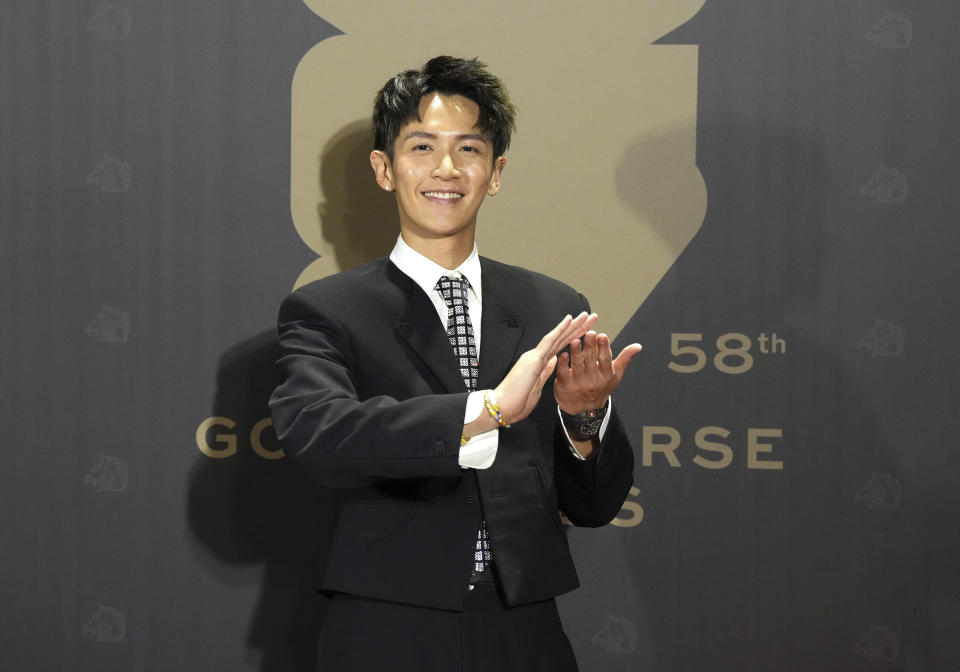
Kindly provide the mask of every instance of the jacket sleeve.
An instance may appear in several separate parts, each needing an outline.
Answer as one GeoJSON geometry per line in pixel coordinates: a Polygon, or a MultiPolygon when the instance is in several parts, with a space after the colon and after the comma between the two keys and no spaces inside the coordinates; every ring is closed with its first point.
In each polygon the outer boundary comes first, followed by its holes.
{"type": "Polygon", "coordinates": [[[587,460],[578,460],[570,452],[566,436],[557,419],[555,455],[555,481],[561,509],[574,525],[596,527],[609,523],[618,513],[633,483],[634,458],[632,448],[617,415],[616,404],[611,407],[612,416],[600,445],[587,460]]]}
{"type": "Polygon", "coordinates": [[[363,362],[357,362],[349,334],[337,320],[324,314],[308,294],[294,291],[282,304],[278,320],[279,342],[278,364],[280,380],[270,399],[270,407],[276,434],[286,454],[304,465],[319,482],[330,487],[355,487],[379,480],[458,475],[461,471],[457,461],[467,393],[424,395],[401,400],[380,394],[361,399],[356,385],[356,372],[363,362]]]}
{"type": "MultiPolygon", "coordinates": [[[[633,483],[634,458],[632,447],[619,419],[616,404],[611,404],[611,417],[599,446],[587,460],[579,460],[572,455],[567,437],[556,414],[554,448],[555,483],[558,493],[560,508],[574,525],[596,527],[609,523],[618,513],[633,483]]],[[[578,311],[590,312],[589,302],[581,294],[578,311]]]]}

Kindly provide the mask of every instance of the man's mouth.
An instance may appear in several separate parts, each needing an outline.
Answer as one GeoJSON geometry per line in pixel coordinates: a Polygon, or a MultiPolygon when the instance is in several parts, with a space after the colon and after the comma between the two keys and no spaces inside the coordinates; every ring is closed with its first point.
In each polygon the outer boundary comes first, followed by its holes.
{"type": "Polygon", "coordinates": [[[462,198],[464,194],[457,192],[429,191],[421,193],[427,198],[432,199],[446,201],[455,201],[462,198]]]}

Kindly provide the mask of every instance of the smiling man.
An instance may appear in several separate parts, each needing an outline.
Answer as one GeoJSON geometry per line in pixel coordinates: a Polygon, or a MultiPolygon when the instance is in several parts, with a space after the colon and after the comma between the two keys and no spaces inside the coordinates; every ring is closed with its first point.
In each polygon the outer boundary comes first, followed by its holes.
{"type": "Polygon", "coordinates": [[[378,183],[383,189],[395,191],[400,215],[402,240],[429,258],[436,254],[449,256],[443,260],[433,259],[441,264],[461,262],[471,253],[478,210],[486,195],[494,196],[499,189],[501,175],[506,159],[476,126],[480,111],[478,104],[462,95],[444,95],[435,91],[420,99],[414,117],[401,129],[397,138],[371,154],[371,161],[378,183]]]}
{"type": "Polygon", "coordinates": [[[578,585],[560,518],[560,510],[576,525],[603,526],[616,515],[632,484],[633,454],[609,397],[641,346],[628,345],[614,360],[608,337],[591,330],[597,319],[580,293],[545,276],[478,256],[475,240],[478,212],[485,198],[498,193],[516,113],[501,82],[479,62],[443,56],[391,78],[377,96],[373,116],[375,147],[370,159],[378,186],[396,195],[401,231],[391,256],[303,286],[284,300],[279,317],[281,381],[270,400],[274,424],[284,449],[324,485],[337,490],[336,524],[322,589],[332,597],[319,646],[320,669],[353,672],[387,669],[419,672],[577,670],[576,660],[560,623],[554,598],[578,585]]]}

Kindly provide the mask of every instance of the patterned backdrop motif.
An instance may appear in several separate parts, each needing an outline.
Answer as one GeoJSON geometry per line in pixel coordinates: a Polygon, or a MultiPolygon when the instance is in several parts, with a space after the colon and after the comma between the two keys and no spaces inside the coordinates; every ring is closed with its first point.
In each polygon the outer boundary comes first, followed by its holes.
{"type": "Polygon", "coordinates": [[[366,104],[385,77],[463,39],[516,89],[521,124],[500,195],[483,210],[481,250],[553,274],[584,288],[623,344],[638,339],[645,347],[616,396],[637,452],[635,484],[617,519],[603,529],[569,531],[583,586],[560,600],[567,629],[584,670],[603,672],[894,670],[948,671],[960,668],[960,535],[958,350],[956,193],[960,96],[955,81],[960,10],[949,3],[808,0],[552,3],[548,8],[446,9],[458,34],[430,35],[416,1],[405,14],[389,3],[153,3],[131,0],[42,1],[5,6],[0,33],[0,414],[5,432],[6,480],[0,489],[3,669],[309,671],[326,606],[316,592],[329,533],[330,498],[278,451],[265,403],[274,382],[274,321],[278,304],[305,268],[325,274],[380,253],[394,235],[389,201],[368,203],[366,104]],[[328,103],[344,100],[351,78],[363,96],[332,120],[328,103]],[[399,62],[371,48],[412,33],[399,62]],[[577,249],[585,248],[609,264],[576,265],[577,249]]]}

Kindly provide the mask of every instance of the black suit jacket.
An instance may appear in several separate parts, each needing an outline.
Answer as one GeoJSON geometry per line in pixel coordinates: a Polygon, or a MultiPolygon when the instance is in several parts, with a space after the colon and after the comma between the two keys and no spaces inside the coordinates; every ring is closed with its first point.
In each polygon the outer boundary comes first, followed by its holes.
{"type": "MultiPolygon", "coordinates": [[[[355,269],[311,283],[290,294],[280,307],[279,330],[281,380],[270,401],[275,429],[286,454],[299,461],[319,482],[337,490],[336,523],[322,588],[392,601],[449,609],[461,609],[481,515],[486,517],[496,564],[509,604],[518,604],[547,599],[579,585],[559,516],[561,509],[575,525],[603,526],[616,515],[632,483],[633,453],[615,411],[599,449],[586,462],[574,458],[560,427],[550,379],[533,414],[501,432],[494,466],[484,470],[461,470],[458,457],[467,394],[443,326],[425,292],[386,258],[355,269]]],[[[481,258],[483,306],[479,380],[480,389],[496,387],[521,353],[531,348],[565,316],[587,309],[587,301],[570,287],[539,274],[481,258]]]]}

